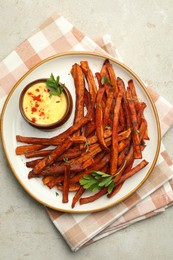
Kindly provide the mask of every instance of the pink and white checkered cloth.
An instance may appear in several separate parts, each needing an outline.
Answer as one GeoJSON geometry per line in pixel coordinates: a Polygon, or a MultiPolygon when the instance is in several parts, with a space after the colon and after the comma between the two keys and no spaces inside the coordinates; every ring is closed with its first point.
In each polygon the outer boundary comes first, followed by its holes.
{"type": "MultiPolygon", "coordinates": [[[[97,213],[79,214],[73,214],[60,212],[46,208],[51,220],[55,225],[73,251],[77,251],[82,247],[111,234],[136,222],[161,213],[169,206],[173,204],[173,165],[162,143],[160,154],[156,165],[152,173],[142,187],[139,189],[130,197],[123,202],[113,207],[97,213]]],[[[89,38],[82,33],[63,17],[55,13],[36,31],[27,39],[23,42],[0,63],[0,107],[1,109],[8,94],[16,82],[30,69],[42,60],[57,53],[72,51],[87,51],[100,53],[110,55],[121,61],[121,57],[111,41],[111,37],[107,35],[96,41],[89,38]]],[[[148,90],[154,101],[158,110],[161,127],[162,137],[173,124],[173,106],[149,87],[148,90]]]]}

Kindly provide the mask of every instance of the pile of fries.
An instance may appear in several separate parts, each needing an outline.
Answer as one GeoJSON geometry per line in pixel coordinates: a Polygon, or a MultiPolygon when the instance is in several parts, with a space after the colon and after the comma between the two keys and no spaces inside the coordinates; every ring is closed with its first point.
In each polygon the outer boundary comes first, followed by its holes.
{"type": "Polygon", "coordinates": [[[28,178],[42,178],[42,183],[51,189],[55,187],[62,192],[62,202],[66,204],[69,200],[69,192],[75,192],[70,206],[74,208],[76,203],[85,204],[96,200],[106,194],[108,198],[114,196],[121,188],[125,180],[138,172],[149,163],[141,156],[146,144],[145,140],[149,140],[147,128],[147,122],[144,115],[145,103],[139,100],[137,94],[133,80],[129,80],[126,87],[122,79],[117,77],[110,61],[106,59],[103,64],[100,71],[93,74],[87,61],[81,61],[80,64],[75,63],[71,68],[71,72],[74,82],[76,97],[75,112],[73,125],[63,132],[51,138],[47,138],[27,137],[19,135],[16,136],[17,141],[25,144],[16,147],[16,154],[24,156],[31,159],[26,162],[26,166],[31,169],[28,174],[28,178]],[[104,180],[104,176],[110,176],[108,184],[99,185],[90,185],[90,190],[96,191],[86,197],[82,197],[87,188],[81,180],[85,180],[86,185],[93,173],[101,173],[102,177],[95,178],[95,183],[99,183],[100,179],[104,180]],[[138,164],[133,162],[137,159],[141,159],[138,164]],[[99,187],[98,191],[95,186],[99,187]]]}

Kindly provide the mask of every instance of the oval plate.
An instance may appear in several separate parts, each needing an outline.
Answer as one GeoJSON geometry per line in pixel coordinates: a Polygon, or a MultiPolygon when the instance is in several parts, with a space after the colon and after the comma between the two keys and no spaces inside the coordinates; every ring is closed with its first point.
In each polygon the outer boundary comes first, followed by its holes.
{"type": "Polygon", "coordinates": [[[2,111],[1,120],[1,131],[3,146],[7,159],[12,171],[20,184],[34,199],[46,206],[59,211],[76,213],[95,212],[108,208],[121,202],[133,194],[147,179],[155,165],[159,154],[161,138],[160,135],[160,128],[158,116],[155,106],[148,93],[144,85],[137,75],[131,71],[128,67],[116,60],[109,57],[98,54],[81,52],[74,52],[70,53],[65,53],[47,58],[27,72],[14,86],[7,98],[2,111]],[[139,98],[147,104],[147,108],[145,110],[145,116],[148,122],[148,129],[150,141],[147,141],[147,145],[143,152],[143,158],[147,160],[149,164],[137,174],[125,181],[121,189],[113,198],[109,199],[105,196],[102,197],[94,202],[88,204],[80,205],[78,202],[73,210],[71,207],[71,202],[74,194],[70,192],[69,202],[64,204],[62,202],[61,192],[54,188],[50,190],[48,187],[43,185],[42,181],[38,178],[28,179],[28,174],[29,170],[25,165],[26,160],[25,160],[24,156],[16,156],[15,149],[18,144],[16,140],[16,135],[43,137],[51,137],[65,130],[72,125],[74,115],[75,107],[74,107],[69,120],[62,126],[56,130],[49,132],[45,132],[35,129],[24,121],[19,111],[19,105],[18,103],[20,94],[23,88],[30,82],[43,77],[49,77],[51,73],[60,76],[61,82],[65,83],[72,95],[74,104],[75,104],[75,92],[73,79],[70,73],[71,68],[74,63],[80,63],[81,60],[87,60],[93,73],[100,71],[103,63],[106,58],[110,60],[117,76],[123,79],[126,85],[129,79],[133,79],[139,98]],[[57,191],[60,195],[57,197],[57,191]]]}

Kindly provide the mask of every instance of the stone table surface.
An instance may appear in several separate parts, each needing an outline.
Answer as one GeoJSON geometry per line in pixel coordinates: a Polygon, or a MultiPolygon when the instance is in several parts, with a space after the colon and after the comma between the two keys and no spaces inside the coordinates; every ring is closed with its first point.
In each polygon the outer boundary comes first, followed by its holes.
{"type": "MultiPolygon", "coordinates": [[[[173,103],[173,17],[173,0],[163,0],[146,1],[142,0],[110,0],[104,1],[90,0],[86,1],[78,0],[44,0],[40,1],[36,0],[0,0],[0,61],[4,58],[24,40],[31,35],[32,32],[56,11],[61,14],[83,32],[91,38],[97,38],[104,34],[110,34],[126,65],[130,67],[142,79],[171,103],[173,103]]],[[[172,259],[173,251],[173,207],[168,209],[163,213],[156,217],[151,218],[133,225],[74,253],[69,248],[59,233],[49,219],[43,206],[32,199],[17,182],[8,165],[1,145],[0,153],[0,259],[5,260],[42,259],[58,260],[85,259],[126,259],[130,260],[135,259],[147,260],[154,259],[172,259]]],[[[170,155],[173,160],[173,129],[172,127],[163,139],[163,141],[170,155]]]]}

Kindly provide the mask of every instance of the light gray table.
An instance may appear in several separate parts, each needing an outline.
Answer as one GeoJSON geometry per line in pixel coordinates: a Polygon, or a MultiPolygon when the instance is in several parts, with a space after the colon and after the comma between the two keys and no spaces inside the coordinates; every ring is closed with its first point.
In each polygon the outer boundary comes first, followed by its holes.
{"type": "MultiPolygon", "coordinates": [[[[0,0],[0,61],[4,58],[19,44],[27,37],[44,21],[56,10],[63,15],[78,28],[90,37],[96,38],[104,34],[110,34],[126,64],[142,78],[147,84],[151,86],[171,103],[173,102],[173,91],[171,90],[173,83],[173,0],[163,0],[148,1],[140,0],[110,0],[104,1],[90,0],[86,1],[74,0],[44,0],[40,1],[34,0],[25,0],[21,1],[15,0],[0,0]]],[[[0,148],[0,259],[4,260],[13,259],[17,260],[30,259],[51,259],[62,259],[66,260],[71,259],[126,259],[130,260],[135,259],[172,259],[173,251],[173,245],[172,241],[173,233],[173,208],[168,209],[165,213],[155,217],[131,226],[93,244],[83,249],[76,253],[72,253],[57,230],[50,221],[43,207],[27,195],[17,182],[10,170],[1,147],[0,148]]],[[[173,159],[173,127],[163,139],[165,145],[172,159],[173,159]]]]}

